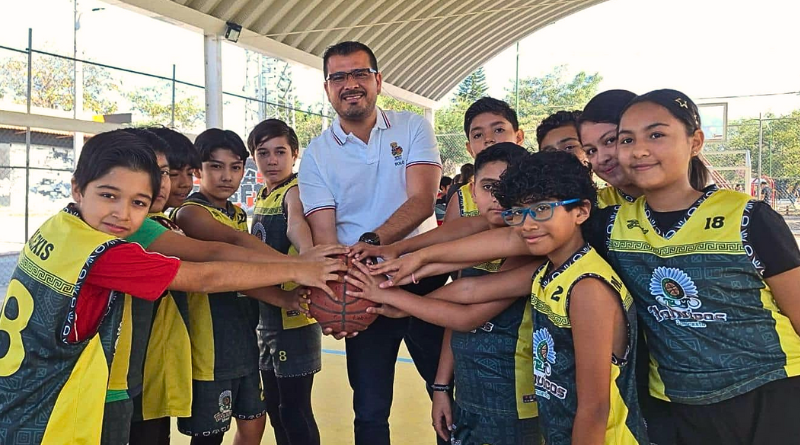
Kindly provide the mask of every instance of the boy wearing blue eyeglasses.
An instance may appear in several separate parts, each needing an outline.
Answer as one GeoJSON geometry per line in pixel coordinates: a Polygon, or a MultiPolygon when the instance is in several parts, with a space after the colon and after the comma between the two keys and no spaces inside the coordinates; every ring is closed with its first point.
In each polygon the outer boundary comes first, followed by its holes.
{"type": "MultiPolygon", "coordinates": [[[[452,329],[446,329],[434,386],[432,417],[433,425],[440,437],[454,444],[523,444],[540,443],[532,365],[532,327],[528,285],[515,294],[508,294],[509,298],[473,305],[463,305],[427,298],[421,301],[425,307],[412,308],[412,312],[424,320],[452,329]],[[454,385],[456,395],[454,407],[449,395],[454,385]]],[[[512,143],[499,143],[482,151],[475,159],[476,174],[471,193],[478,210],[485,216],[492,229],[506,227],[501,214],[504,209],[493,195],[501,175],[509,165],[528,153],[524,148],[512,143]]],[[[515,258],[498,259],[477,265],[468,265],[459,271],[459,282],[482,280],[491,275],[505,276],[514,269],[521,270],[521,280],[529,280],[534,270],[543,261],[527,256],[515,258]]],[[[446,294],[454,286],[447,286],[428,297],[446,294]]]]}
{"type": "MultiPolygon", "coordinates": [[[[513,229],[499,229],[524,240],[527,251],[501,243],[480,242],[483,233],[420,251],[426,259],[445,260],[444,251],[450,251],[456,261],[465,261],[466,256],[491,258],[498,256],[529,254],[547,259],[532,275],[514,274],[517,270],[490,275],[470,283],[459,280],[440,291],[440,298],[463,304],[484,303],[531,291],[533,372],[541,430],[546,444],[649,444],[637,400],[634,366],[636,346],[636,319],[631,296],[616,273],[587,243],[582,232],[596,201],[596,192],[589,169],[573,156],[564,152],[543,152],[524,156],[510,164],[494,191],[500,205],[507,208],[502,214],[503,221],[513,229]],[[461,255],[468,243],[473,255],[461,255]]],[[[364,270],[356,275],[365,291],[350,294],[377,302],[392,306],[390,310],[417,312],[417,306],[430,306],[429,301],[399,293],[393,289],[382,289],[375,277],[367,277],[364,270]]],[[[455,264],[429,263],[413,272],[412,279],[417,279],[436,269],[453,268],[455,264]]]]}

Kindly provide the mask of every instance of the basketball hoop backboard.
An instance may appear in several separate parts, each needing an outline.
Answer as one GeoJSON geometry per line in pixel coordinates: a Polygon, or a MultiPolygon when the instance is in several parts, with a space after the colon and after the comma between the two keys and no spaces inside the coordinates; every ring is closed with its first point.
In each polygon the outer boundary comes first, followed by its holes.
{"type": "Polygon", "coordinates": [[[701,122],[701,126],[704,133],[706,142],[725,142],[727,134],[727,123],[728,105],[725,101],[724,103],[712,103],[698,104],[701,122]]]}

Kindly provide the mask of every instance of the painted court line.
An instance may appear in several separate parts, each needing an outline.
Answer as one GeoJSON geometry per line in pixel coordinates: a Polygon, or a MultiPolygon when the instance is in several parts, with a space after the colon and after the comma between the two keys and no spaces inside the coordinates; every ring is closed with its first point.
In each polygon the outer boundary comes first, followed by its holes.
{"type": "MultiPolygon", "coordinates": [[[[336,355],[346,356],[346,351],[330,349],[323,348],[322,351],[324,353],[336,355]]],[[[399,357],[398,356],[397,361],[403,363],[413,363],[413,360],[411,358],[399,357]]]]}

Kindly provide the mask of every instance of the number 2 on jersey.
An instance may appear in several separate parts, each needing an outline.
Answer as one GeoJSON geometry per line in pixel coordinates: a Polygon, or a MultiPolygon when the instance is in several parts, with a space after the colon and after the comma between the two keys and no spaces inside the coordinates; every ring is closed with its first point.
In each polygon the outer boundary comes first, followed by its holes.
{"type": "Polygon", "coordinates": [[[25,356],[25,349],[22,340],[22,332],[26,327],[33,313],[34,307],[34,301],[29,291],[18,280],[14,279],[9,283],[8,292],[0,316],[0,331],[7,333],[8,346],[4,356],[0,357],[0,376],[5,377],[12,375],[19,370],[25,356]],[[17,308],[16,318],[8,318],[7,310],[12,299],[17,308]]]}

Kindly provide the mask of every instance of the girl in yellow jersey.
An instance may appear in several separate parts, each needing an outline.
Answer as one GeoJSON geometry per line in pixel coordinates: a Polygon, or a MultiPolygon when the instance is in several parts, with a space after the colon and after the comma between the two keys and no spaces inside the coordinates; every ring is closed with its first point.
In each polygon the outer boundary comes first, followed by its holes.
{"type": "Polygon", "coordinates": [[[604,208],[610,205],[618,205],[632,202],[642,193],[626,176],[617,159],[617,131],[620,114],[624,108],[636,95],[630,91],[622,90],[610,90],[600,93],[591,99],[582,112],[578,122],[578,128],[582,146],[588,160],[591,164],[594,173],[609,185],[598,191],[598,208],[604,208]]]}
{"type": "Polygon", "coordinates": [[[657,90],[635,98],[622,113],[619,130],[619,161],[626,174],[645,194],[634,204],[606,209],[604,227],[599,227],[599,244],[606,240],[609,259],[633,294],[651,351],[650,392],[654,396],[670,402],[679,444],[737,443],[758,444],[792,443],[800,436],[797,412],[800,388],[800,337],[795,327],[800,326],[800,293],[796,284],[800,278],[800,250],[781,216],[744,194],[707,185],[708,172],[697,156],[705,142],[697,107],[685,94],[674,90],[657,90]]]}

